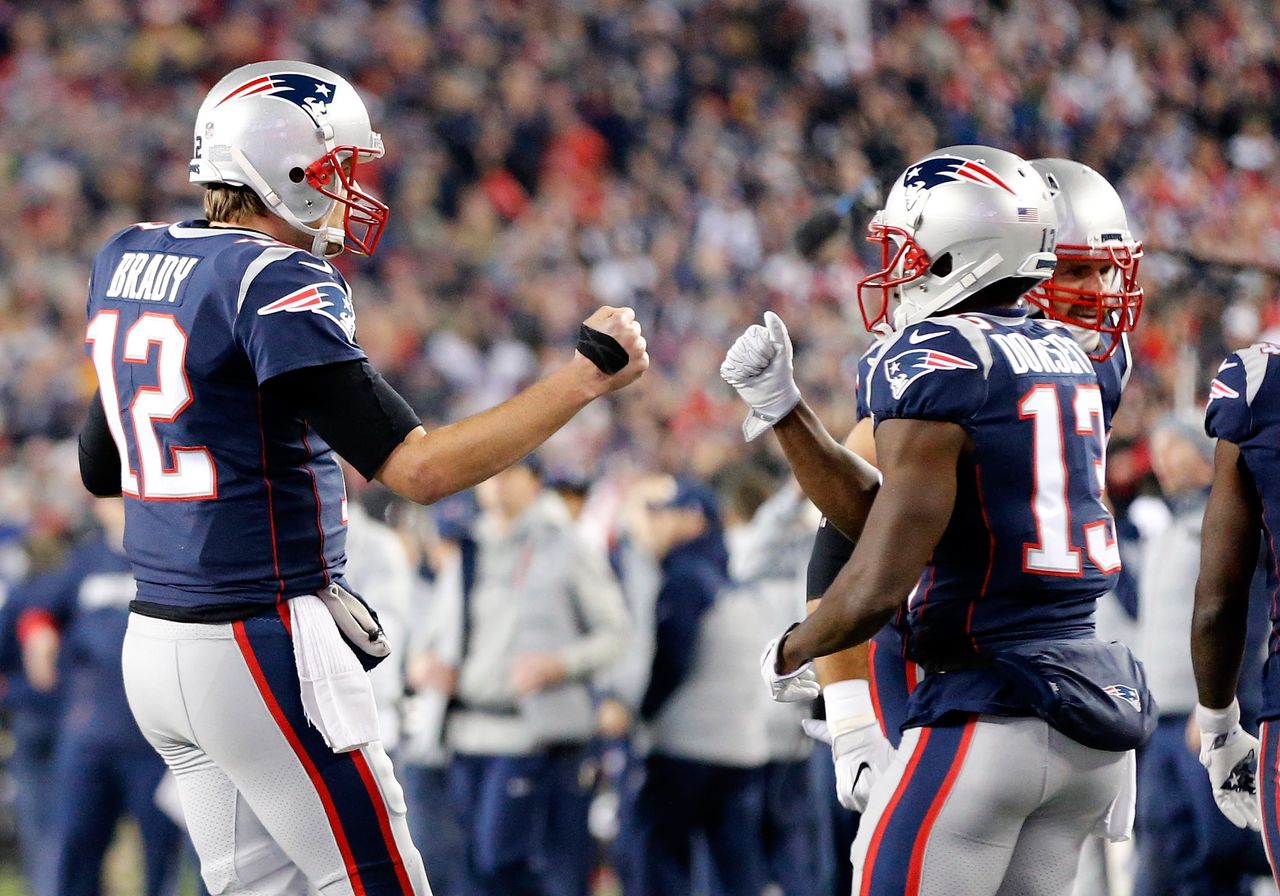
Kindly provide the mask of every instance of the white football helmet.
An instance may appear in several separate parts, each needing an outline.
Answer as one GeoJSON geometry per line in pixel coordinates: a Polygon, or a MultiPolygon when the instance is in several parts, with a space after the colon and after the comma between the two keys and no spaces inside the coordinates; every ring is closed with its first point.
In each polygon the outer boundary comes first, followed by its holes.
{"type": "Polygon", "coordinates": [[[252,188],[270,210],[296,228],[313,236],[313,254],[337,254],[348,242],[352,251],[368,255],[374,251],[388,217],[388,206],[360,188],[356,175],[360,162],[381,157],[384,151],[380,135],[372,130],[368,112],[352,85],[334,72],[312,64],[290,61],[267,61],[243,66],[226,75],[208,94],[199,111],[194,129],[194,154],[189,167],[191,183],[222,183],[252,188]],[[345,206],[342,229],[325,226],[336,202],[345,206]]]}
{"type": "Polygon", "coordinates": [[[1144,296],[1136,278],[1143,253],[1142,244],[1132,236],[1120,195],[1103,176],[1089,166],[1058,157],[1033,160],[1031,165],[1042,175],[1054,200],[1060,222],[1056,250],[1060,272],[1074,261],[1106,261],[1112,266],[1100,290],[1074,288],[1061,285],[1051,279],[1036,286],[1026,298],[1048,317],[1069,325],[1080,344],[1097,360],[1106,360],[1119,344],[1121,334],[1132,331],[1139,320],[1144,296]],[[1102,334],[1113,336],[1103,344],[1102,334]]]}
{"type": "Polygon", "coordinates": [[[957,305],[984,289],[1007,280],[1011,300],[1053,274],[1057,218],[1050,192],[1039,174],[1020,156],[991,146],[952,146],[935,151],[909,167],[894,184],[883,208],[870,223],[868,240],[882,245],[882,269],[858,281],[858,299],[868,330],[881,333],[903,327],[957,305]]]}

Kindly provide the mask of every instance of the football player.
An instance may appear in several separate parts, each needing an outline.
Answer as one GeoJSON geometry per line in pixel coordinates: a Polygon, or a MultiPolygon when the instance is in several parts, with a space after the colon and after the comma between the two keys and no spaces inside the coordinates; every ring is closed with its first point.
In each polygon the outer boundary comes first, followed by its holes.
{"type": "Polygon", "coordinates": [[[389,212],[361,181],[384,147],[355,88],[333,71],[306,63],[275,61],[240,67],[215,84],[196,116],[190,180],[205,187],[205,220],[134,225],[110,239],[95,258],[89,287],[87,345],[100,386],[81,440],[82,478],[93,493],[125,495],[125,547],[138,583],[123,658],[128,698],[138,724],[175,773],[207,888],[215,893],[296,894],[309,885],[326,894],[430,892],[420,859],[408,835],[401,792],[380,742],[366,669],[388,650],[372,612],[343,586],[346,492],[336,454],[404,497],[425,503],[471,486],[529,453],[594,398],[633,382],[649,365],[643,337],[630,309],[601,308],[583,324],[578,351],[565,365],[497,408],[427,433],[410,407],[370,365],[358,341],[351,289],[329,259],[343,250],[374,253],[389,212]]]}
{"type": "Polygon", "coordinates": [[[1053,272],[1056,214],[1049,188],[1027,162],[987,147],[955,147],[924,158],[900,177],[872,231],[885,247],[884,269],[861,284],[882,298],[869,323],[883,324],[896,297],[894,334],[880,349],[867,390],[885,479],[866,517],[867,470],[836,447],[794,392],[785,329],[776,317],[740,337],[721,370],[753,407],[755,425],[772,423],[806,491],[858,547],[816,613],[766,650],[766,675],[776,693],[815,689],[808,659],[863,641],[897,610],[906,594],[911,656],[927,671],[909,697],[903,743],[884,778],[875,785],[854,851],[863,893],[955,892],[955,859],[965,857],[962,893],[994,893],[1003,883],[1021,892],[1065,893],[1074,877],[1080,844],[1114,801],[1124,773],[1124,753],[1148,734],[1151,713],[1139,672],[1127,650],[1112,650],[1092,637],[1091,607],[1119,566],[1109,515],[1101,501],[1100,464],[1107,409],[1090,359],[1059,325],[1028,320],[1014,302],[1053,272]],[[1064,714],[1048,695],[1065,690],[1087,711],[1064,714]]]}
{"type": "Polygon", "coordinates": [[[1280,346],[1262,341],[1227,356],[1210,384],[1205,429],[1216,441],[1213,482],[1203,524],[1200,573],[1197,581],[1190,647],[1199,699],[1195,714],[1200,734],[1200,761],[1207,771],[1216,803],[1225,816],[1238,827],[1262,831],[1273,873],[1280,882],[1280,820],[1277,816],[1277,789],[1280,779],[1277,745],[1280,740],[1280,664],[1275,658],[1280,648],[1280,611],[1272,600],[1268,663],[1264,666],[1261,741],[1242,729],[1236,691],[1245,645],[1249,587],[1259,549],[1265,544],[1268,591],[1275,595],[1280,585],[1273,534],[1280,522],[1280,469],[1276,466],[1280,429],[1280,346]]]}
{"type": "MultiPolygon", "coordinates": [[[[1092,359],[1104,400],[1104,425],[1107,433],[1133,366],[1127,336],[1138,323],[1144,296],[1136,277],[1143,253],[1141,243],[1132,235],[1121,199],[1109,182],[1091,167],[1062,158],[1035,159],[1030,164],[1043,176],[1053,198],[1058,220],[1057,265],[1051,278],[1032,289],[1025,297],[1038,314],[1061,322],[1092,359]]],[[[898,742],[908,694],[919,681],[921,670],[908,656],[903,635],[904,615],[901,611],[867,643],[820,660],[816,664],[830,724],[821,737],[832,745],[837,777],[837,794],[844,807],[861,812],[875,774],[885,767],[898,742]]],[[[853,543],[825,520],[814,543],[809,575],[810,612],[853,552],[853,543]]],[[[887,341],[881,337],[858,361],[857,423],[844,444],[856,454],[875,464],[873,429],[865,387],[887,341]]],[[[861,306],[869,327],[883,327],[888,308],[883,295],[870,297],[871,308],[861,306]]]]}

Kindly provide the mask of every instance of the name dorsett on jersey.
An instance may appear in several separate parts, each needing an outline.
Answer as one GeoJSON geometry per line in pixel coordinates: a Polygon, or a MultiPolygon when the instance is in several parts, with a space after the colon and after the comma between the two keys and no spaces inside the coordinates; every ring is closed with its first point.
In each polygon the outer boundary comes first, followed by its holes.
{"type": "Polygon", "coordinates": [[[124,253],[116,266],[105,294],[106,298],[161,303],[172,305],[180,304],[183,287],[200,258],[191,256],[138,251],[124,253]]]}
{"type": "Polygon", "coordinates": [[[1071,375],[1091,373],[1093,369],[1090,359],[1082,348],[1071,338],[1056,334],[1051,334],[1035,339],[1030,339],[1019,333],[992,334],[991,340],[998,346],[1016,374],[1029,373],[1071,375]]]}

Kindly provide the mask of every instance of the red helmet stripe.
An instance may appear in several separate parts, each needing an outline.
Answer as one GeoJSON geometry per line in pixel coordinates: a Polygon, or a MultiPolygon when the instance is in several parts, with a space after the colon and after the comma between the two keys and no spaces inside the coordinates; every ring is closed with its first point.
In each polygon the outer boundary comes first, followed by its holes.
{"type": "Polygon", "coordinates": [[[999,187],[1009,193],[1014,194],[1013,190],[994,172],[988,168],[972,162],[965,162],[955,173],[981,183],[983,179],[999,187]]]}
{"type": "Polygon", "coordinates": [[[221,105],[227,101],[247,91],[250,93],[257,93],[272,87],[271,77],[269,76],[261,76],[240,86],[230,93],[219,102],[217,106],[221,105]]]}

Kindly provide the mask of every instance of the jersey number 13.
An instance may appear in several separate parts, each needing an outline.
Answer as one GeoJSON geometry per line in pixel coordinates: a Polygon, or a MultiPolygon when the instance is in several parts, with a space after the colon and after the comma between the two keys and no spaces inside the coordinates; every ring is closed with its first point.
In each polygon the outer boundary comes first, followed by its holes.
{"type": "MultiPolygon", "coordinates": [[[[1058,388],[1050,383],[1033,386],[1018,404],[1020,418],[1032,420],[1034,482],[1031,505],[1037,533],[1037,543],[1023,545],[1023,571],[1039,574],[1078,577],[1083,574],[1081,549],[1072,545],[1070,539],[1071,517],[1064,428],[1058,388]]],[[[1102,518],[1084,524],[1084,550],[1095,567],[1105,574],[1119,571],[1121,564],[1118,546],[1111,534],[1111,516],[1101,503],[1105,480],[1103,461],[1105,450],[1102,394],[1097,384],[1075,386],[1072,402],[1075,435],[1097,438],[1099,446],[1098,460],[1094,462],[1095,487],[1091,491],[1103,514],[1102,518]]]]}

